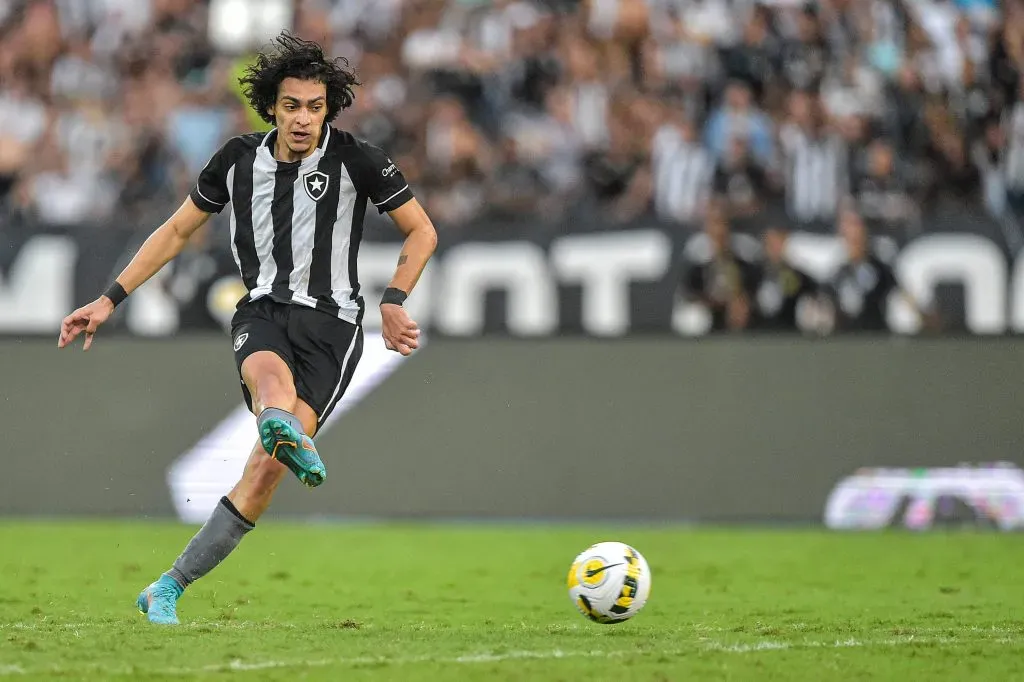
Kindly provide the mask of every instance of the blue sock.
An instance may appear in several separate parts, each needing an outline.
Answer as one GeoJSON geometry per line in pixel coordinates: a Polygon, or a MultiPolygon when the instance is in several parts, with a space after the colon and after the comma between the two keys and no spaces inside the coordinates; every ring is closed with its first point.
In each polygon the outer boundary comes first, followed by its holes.
{"type": "Polygon", "coordinates": [[[185,588],[172,576],[168,573],[163,573],[157,581],[160,584],[172,587],[175,591],[178,597],[181,597],[185,588]]]}

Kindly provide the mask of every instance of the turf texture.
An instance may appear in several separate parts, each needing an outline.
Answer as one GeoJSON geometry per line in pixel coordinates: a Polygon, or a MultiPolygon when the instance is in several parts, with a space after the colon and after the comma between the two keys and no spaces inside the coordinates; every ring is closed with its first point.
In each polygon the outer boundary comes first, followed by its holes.
{"type": "Polygon", "coordinates": [[[844,534],[804,531],[559,526],[313,525],[262,523],[218,570],[190,588],[179,605],[180,628],[153,627],[134,608],[135,595],[171,563],[195,529],[177,524],[0,521],[0,679],[17,679],[434,680],[1024,680],[1023,546],[1018,536],[956,532],[915,535],[906,533],[844,534]],[[642,551],[651,566],[654,587],[646,608],[630,622],[612,626],[592,624],[577,613],[566,595],[565,576],[574,555],[599,540],[622,540],[642,551]]]}

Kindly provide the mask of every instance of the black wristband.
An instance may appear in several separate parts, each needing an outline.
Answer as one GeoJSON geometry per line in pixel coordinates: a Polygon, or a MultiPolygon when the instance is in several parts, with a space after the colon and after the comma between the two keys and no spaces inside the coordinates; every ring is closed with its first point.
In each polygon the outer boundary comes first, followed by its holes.
{"type": "Polygon", "coordinates": [[[385,291],[381,300],[381,305],[386,304],[393,304],[402,306],[409,295],[400,289],[389,287],[385,291]]]}
{"type": "Polygon", "coordinates": [[[111,300],[115,308],[126,299],[128,294],[120,284],[115,280],[103,294],[111,300]]]}

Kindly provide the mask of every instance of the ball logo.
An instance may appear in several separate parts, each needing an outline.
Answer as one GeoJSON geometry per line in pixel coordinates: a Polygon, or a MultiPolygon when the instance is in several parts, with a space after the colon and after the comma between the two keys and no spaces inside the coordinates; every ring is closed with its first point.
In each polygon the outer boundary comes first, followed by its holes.
{"type": "Polygon", "coordinates": [[[579,582],[585,587],[591,589],[595,589],[603,585],[608,580],[608,570],[620,565],[619,563],[609,564],[603,558],[597,557],[593,557],[588,560],[578,568],[579,582]]]}
{"type": "Polygon", "coordinates": [[[248,333],[244,333],[235,338],[233,347],[236,352],[240,350],[247,340],[249,335],[248,333]]]}

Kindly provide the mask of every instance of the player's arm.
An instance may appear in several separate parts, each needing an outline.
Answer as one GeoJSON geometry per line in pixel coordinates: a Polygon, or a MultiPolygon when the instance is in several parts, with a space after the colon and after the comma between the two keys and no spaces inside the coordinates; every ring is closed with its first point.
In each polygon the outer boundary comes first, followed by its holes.
{"type": "Polygon", "coordinates": [[[402,305],[415,286],[437,244],[437,236],[432,222],[414,195],[409,183],[397,165],[378,147],[359,141],[350,161],[356,185],[381,214],[387,213],[405,237],[395,272],[380,302],[382,334],[387,348],[408,356],[418,347],[419,330],[402,305]]]}
{"type": "Polygon", "coordinates": [[[184,249],[190,238],[209,219],[210,214],[200,209],[189,196],[174,214],[149,236],[137,253],[108,290],[92,302],[68,315],[62,322],[58,345],[60,349],[73,342],[81,333],[85,332],[84,350],[90,350],[94,333],[113,313],[117,303],[148,280],[184,249]]]}
{"type": "Polygon", "coordinates": [[[430,258],[436,249],[437,241],[436,231],[430,219],[421,205],[415,198],[411,198],[400,206],[388,212],[397,227],[405,236],[395,272],[381,301],[382,331],[386,347],[407,356],[418,347],[419,328],[402,306],[406,297],[412,292],[430,258]]]}
{"type": "Polygon", "coordinates": [[[118,304],[130,293],[147,281],[183,250],[191,237],[209,218],[212,213],[218,213],[231,201],[226,180],[228,170],[241,147],[241,138],[233,138],[216,152],[200,174],[196,185],[180,207],[156,230],[147,239],[129,264],[103,294],[93,302],[75,311],[63,320],[58,345],[62,349],[85,331],[84,350],[89,350],[96,329],[109,318],[118,304]]]}
{"type": "MultiPolygon", "coordinates": [[[[173,215],[148,237],[136,255],[116,279],[128,295],[148,280],[183,251],[193,234],[209,220],[211,214],[198,208],[190,197],[186,197],[185,201],[173,215]]],[[[102,299],[111,301],[105,294],[102,299]]]]}
{"type": "Polygon", "coordinates": [[[437,242],[437,235],[432,222],[419,202],[413,198],[398,208],[388,213],[398,228],[406,237],[398,261],[396,271],[388,287],[397,289],[408,295],[414,288],[426,265],[436,248],[437,242]]]}

